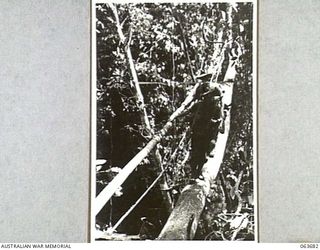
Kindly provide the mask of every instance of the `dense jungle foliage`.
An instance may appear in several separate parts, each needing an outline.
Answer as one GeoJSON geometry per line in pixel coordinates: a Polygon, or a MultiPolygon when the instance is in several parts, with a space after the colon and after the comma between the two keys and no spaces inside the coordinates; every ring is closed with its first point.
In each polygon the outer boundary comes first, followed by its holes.
{"type": "MultiPolygon", "coordinates": [[[[132,58],[144,99],[146,111],[153,131],[159,131],[171,115],[181,104],[195,83],[192,74],[197,75],[206,74],[212,65],[217,33],[222,30],[224,40],[228,31],[232,30],[233,49],[241,52],[235,80],[231,110],[231,125],[223,162],[202,215],[195,239],[216,240],[254,240],[253,163],[253,68],[252,63],[253,43],[253,3],[240,3],[232,5],[232,27],[228,27],[225,19],[226,3],[194,3],[182,4],[164,3],[160,4],[146,3],[144,4],[116,4],[119,19],[126,41],[122,42],[119,36],[114,14],[107,4],[96,4],[97,82],[97,159],[106,159],[104,163],[97,166],[96,185],[97,195],[142,148],[152,138],[141,120],[141,114],[132,82],[129,63],[125,51],[129,45],[132,54],[132,58]]],[[[168,184],[167,191],[175,203],[181,191],[191,180],[190,158],[193,153],[204,149],[192,147],[191,138],[195,129],[205,132],[192,126],[197,110],[192,108],[187,114],[178,118],[168,133],[157,147],[161,157],[161,164],[165,170],[165,179],[168,184]]],[[[96,230],[104,231],[113,226],[151,184],[160,171],[151,154],[139,166],[97,216],[96,230]]],[[[155,239],[168,218],[169,212],[165,206],[159,185],[157,184],[121,224],[116,231],[128,235],[139,235],[141,239],[155,239]]],[[[223,63],[222,72],[227,67],[223,63]]]]}

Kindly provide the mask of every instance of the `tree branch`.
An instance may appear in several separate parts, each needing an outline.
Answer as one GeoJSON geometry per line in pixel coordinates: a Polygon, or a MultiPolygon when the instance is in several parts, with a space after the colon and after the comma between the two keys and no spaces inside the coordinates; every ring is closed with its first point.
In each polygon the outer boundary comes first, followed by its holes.
{"type": "Polygon", "coordinates": [[[145,191],[138,199],[123,215],[113,227],[108,230],[108,234],[112,234],[122,222],[132,211],[141,201],[149,192],[155,185],[162,176],[164,173],[166,169],[163,169],[157,177],[153,182],[145,191]]]}
{"type": "MultiPolygon", "coordinates": [[[[154,135],[154,131],[150,123],[146,109],[143,96],[138,79],[138,76],[134,64],[131,51],[130,46],[132,35],[132,30],[130,29],[128,40],[127,44],[125,44],[125,37],[123,33],[122,28],[124,21],[121,25],[116,7],[112,3],[108,3],[115,17],[116,24],[118,33],[121,41],[123,43],[130,69],[133,80],[134,86],[136,93],[137,105],[141,113],[141,119],[142,123],[145,127],[150,137],[154,135]]],[[[153,159],[154,159],[153,163],[156,164],[158,175],[163,168],[161,161],[161,157],[159,152],[157,148],[153,155],[153,159]]],[[[171,211],[171,205],[172,203],[170,195],[166,192],[163,192],[163,197],[167,207],[168,211],[171,211]]],[[[165,187],[167,184],[165,178],[162,178],[162,183],[165,187]]]]}
{"type": "Polygon", "coordinates": [[[125,42],[125,37],[122,30],[122,26],[119,19],[118,13],[116,8],[113,4],[109,2],[108,4],[112,11],[114,16],[115,16],[115,20],[118,33],[120,40],[124,45],[126,54],[130,69],[131,75],[133,79],[134,86],[135,88],[137,101],[137,105],[143,114],[141,118],[143,123],[149,131],[149,133],[152,133],[152,129],[150,123],[146,110],[145,106],[144,99],[139,83],[137,73],[134,64],[130,47],[130,44],[124,44],[125,42]]]}
{"type": "Polygon", "coordinates": [[[145,157],[147,157],[152,150],[161,140],[167,133],[172,126],[175,119],[184,113],[184,111],[189,104],[194,100],[197,90],[200,85],[198,82],[191,90],[186,98],[179,108],[173,113],[172,113],[167,122],[157,135],[154,136],[140,152],[127,163],[119,173],[100,193],[96,198],[94,210],[95,214],[98,214],[103,207],[128,177],[141,162],[145,157]]]}

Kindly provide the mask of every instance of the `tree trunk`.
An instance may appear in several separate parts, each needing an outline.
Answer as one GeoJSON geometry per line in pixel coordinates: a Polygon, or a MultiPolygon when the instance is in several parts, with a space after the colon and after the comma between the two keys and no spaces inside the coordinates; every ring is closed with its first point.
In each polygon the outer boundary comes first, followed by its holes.
{"type": "Polygon", "coordinates": [[[186,240],[193,239],[196,231],[198,222],[204,206],[207,193],[207,188],[202,184],[194,184],[192,185],[187,185],[184,189],[180,196],[176,205],[167,222],[163,228],[158,238],[160,240],[186,240]]]}
{"type": "MultiPolygon", "coordinates": [[[[134,85],[135,95],[136,99],[136,103],[139,108],[141,114],[140,117],[142,125],[147,129],[148,136],[152,137],[154,135],[154,131],[150,124],[145,104],[144,99],[140,86],[137,73],[135,68],[130,47],[130,38],[129,36],[127,44],[124,44],[126,39],[123,33],[118,14],[117,9],[112,3],[108,3],[114,15],[117,29],[120,40],[125,46],[125,51],[130,70],[134,85]]],[[[155,167],[156,174],[159,175],[163,168],[161,161],[161,156],[157,147],[153,153],[152,151],[152,163],[155,167]]],[[[172,200],[170,194],[165,190],[161,190],[162,196],[168,212],[170,213],[172,210],[172,200]]],[[[160,180],[160,186],[166,187],[168,186],[166,180],[164,176],[160,180]]],[[[131,34],[128,35],[131,36],[131,34]]]]}
{"type": "MultiPolygon", "coordinates": [[[[203,180],[197,179],[195,184],[189,185],[184,188],[173,211],[169,217],[158,238],[160,240],[185,240],[194,238],[202,211],[205,205],[205,200],[209,193],[211,185],[215,179],[218,173],[223,160],[230,128],[230,110],[224,109],[225,115],[224,119],[225,125],[224,133],[218,133],[215,147],[214,148],[207,158],[207,162],[202,166],[202,172],[203,180]]],[[[233,86],[236,73],[236,63],[229,58],[228,68],[224,77],[224,83],[220,86],[223,93],[222,97],[222,107],[227,106],[231,107],[232,101],[233,86]]],[[[216,81],[220,72],[222,63],[224,56],[225,45],[223,45],[220,53],[220,58],[217,53],[217,59],[221,61],[211,68],[213,71],[211,81],[215,80],[216,81]]],[[[232,17],[231,19],[232,9],[230,5],[226,9],[227,18],[227,22],[230,30],[228,32],[228,44],[232,39],[232,17]]],[[[219,38],[222,39],[222,34],[219,38]]]]}
{"type": "MultiPolygon", "coordinates": [[[[227,111],[225,119],[225,129],[224,134],[218,133],[216,145],[211,154],[212,158],[209,157],[207,162],[204,165],[202,171],[203,180],[197,179],[195,184],[187,185],[182,192],[174,209],[167,221],[158,238],[160,240],[182,240],[193,239],[194,235],[195,235],[200,216],[205,205],[205,200],[209,193],[211,184],[218,174],[223,159],[230,127],[230,111],[227,111]]],[[[231,82],[228,86],[224,86],[225,93],[223,97],[223,103],[227,105],[231,105],[233,85],[231,82]]]]}
{"type": "Polygon", "coordinates": [[[155,146],[160,142],[164,135],[166,135],[168,131],[173,125],[173,121],[178,117],[182,115],[195,98],[196,92],[200,85],[198,82],[193,88],[179,108],[171,115],[168,121],[160,131],[157,135],[156,134],[143,149],[134,157],[133,157],[114,179],[102,190],[95,200],[95,205],[93,209],[97,215],[103,207],[109,200],[112,196],[119,188],[127,178],[141,162],[144,158],[148,156],[155,146]]]}

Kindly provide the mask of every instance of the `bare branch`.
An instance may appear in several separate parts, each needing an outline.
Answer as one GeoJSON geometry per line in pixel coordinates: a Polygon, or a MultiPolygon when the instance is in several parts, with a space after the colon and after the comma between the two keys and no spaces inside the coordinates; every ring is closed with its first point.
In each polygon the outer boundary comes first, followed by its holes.
{"type": "MultiPolygon", "coordinates": [[[[121,41],[124,45],[124,47],[129,65],[131,74],[133,81],[136,94],[136,99],[137,99],[136,103],[138,107],[141,112],[141,119],[142,123],[145,127],[149,138],[154,135],[154,131],[150,123],[146,109],[143,95],[141,90],[140,85],[134,63],[130,47],[132,36],[132,30],[130,29],[127,43],[125,37],[122,30],[122,27],[126,19],[121,24],[119,18],[118,13],[116,7],[112,3],[108,3],[115,17],[116,24],[118,33],[121,41]]],[[[162,170],[161,158],[158,149],[153,153],[154,163],[156,165],[158,173],[162,170]]],[[[167,204],[168,210],[171,211],[171,205],[172,203],[171,198],[168,193],[163,193],[164,200],[167,204]]],[[[165,187],[167,184],[164,177],[162,183],[165,187]]]]}
{"type": "Polygon", "coordinates": [[[165,169],[163,169],[158,176],[153,182],[145,191],[138,199],[126,212],[118,221],[113,227],[108,230],[108,233],[111,234],[112,234],[123,221],[134,209],[142,200],[149,192],[155,185],[159,180],[161,178],[165,171],[165,169]]]}
{"type": "MultiPolygon", "coordinates": [[[[143,114],[141,118],[143,123],[149,131],[151,133],[152,133],[152,129],[148,117],[145,106],[143,94],[142,93],[140,87],[136,70],[134,64],[130,47],[130,44],[126,44],[128,45],[125,45],[125,50],[130,69],[136,93],[137,103],[137,105],[143,114]]],[[[108,4],[110,7],[115,17],[116,25],[119,37],[120,37],[120,41],[125,44],[125,37],[122,30],[122,26],[119,19],[118,13],[116,8],[113,4],[109,2],[108,4]]]]}
{"type": "Polygon", "coordinates": [[[101,192],[96,198],[94,211],[97,215],[103,207],[109,200],[127,178],[141,162],[144,158],[148,156],[148,155],[156,145],[160,142],[164,135],[166,135],[169,130],[173,125],[173,121],[178,117],[183,114],[187,106],[194,100],[197,90],[200,85],[198,82],[192,89],[184,101],[178,109],[172,114],[167,122],[157,135],[155,135],[143,149],[134,157],[126,164],[120,172],[101,192]]]}

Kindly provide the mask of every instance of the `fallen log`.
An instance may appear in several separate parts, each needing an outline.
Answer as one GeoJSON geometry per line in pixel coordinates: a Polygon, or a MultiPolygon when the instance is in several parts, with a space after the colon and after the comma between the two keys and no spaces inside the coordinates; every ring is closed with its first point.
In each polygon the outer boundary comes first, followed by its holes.
{"type": "MultiPolygon", "coordinates": [[[[211,154],[212,158],[209,157],[207,162],[204,165],[202,171],[203,180],[197,179],[195,184],[187,185],[183,190],[179,198],[175,207],[169,217],[158,238],[160,240],[184,240],[193,239],[195,235],[200,216],[205,205],[206,198],[209,193],[211,184],[218,174],[224,155],[230,128],[230,111],[228,111],[225,118],[225,130],[224,134],[218,133],[216,145],[211,154]]],[[[224,104],[231,103],[232,95],[233,85],[231,82],[230,85],[224,87],[225,94],[224,95],[224,104]]]]}
{"type": "Polygon", "coordinates": [[[93,210],[96,216],[104,206],[109,200],[112,196],[119,188],[127,178],[141,162],[145,157],[147,157],[157,144],[160,142],[164,135],[166,135],[169,130],[173,125],[173,121],[178,117],[183,114],[187,108],[192,102],[194,100],[195,96],[197,90],[200,85],[199,83],[195,84],[195,85],[179,108],[172,114],[167,122],[157,135],[155,135],[139,153],[135,156],[127,163],[113,180],[104,188],[96,198],[94,204],[93,210]]]}
{"type": "MultiPolygon", "coordinates": [[[[195,184],[187,185],[183,190],[176,205],[157,239],[160,240],[190,240],[194,238],[201,214],[204,208],[206,199],[209,193],[211,185],[217,176],[224,157],[226,147],[230,128],[230,109],[228,110],[224,110],[225,114],[224,120],[225,124],[224,133],[218,133],[215,146],[207,159],[207,161],[202,168],[202,179],[197,179],[195,184]]],[[[232,102],[233,86],[236,73],[236,61],[232,61],[229,59],[228,67],[224,77],[224,83],[219,85],[223,93],[221,102],[223,106],[231,107],[232,102]]],[[[219,73],[221,69],[222,57],[221,62],[214,67],[211,81],[217,80],[219,73]]],[[[228,26],[232,28],[232,22],[231,15],[232,9],[230,4],[226,10],[228,26]]],[[[229,32],[227,41],[232,41],[232,31],[229,32]]],[[[225,49],[224,44],[223,47],[225,49]]]]}

